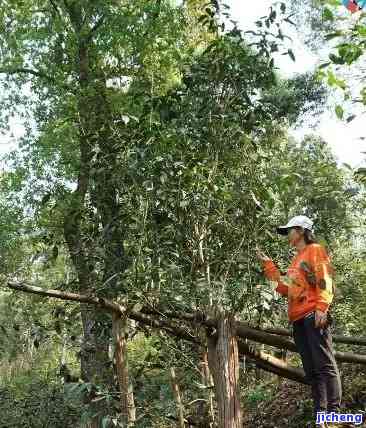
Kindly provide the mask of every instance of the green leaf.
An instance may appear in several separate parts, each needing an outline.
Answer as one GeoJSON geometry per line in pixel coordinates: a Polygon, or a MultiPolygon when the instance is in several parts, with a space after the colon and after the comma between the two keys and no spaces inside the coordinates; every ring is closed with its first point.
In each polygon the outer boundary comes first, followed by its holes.
{"type": "Polygon", "coordinates": [[[334,15],[332,11],[328,8],[327,7],[323,10],[322,19],[325,21],[334,21],[334,15]]]}
{"type": "Polygon", "coordinates": [[[319,65],[318,69],[320,70],[327,67],[331,64],[331,62],[327,62],[325,63],[324,63],[320,65],[319,65]]]}
{"type": "Polygon", "coordinates": [[[335,110],[336,114],[339,119],[343,119],[344,112],[343,108],[339,105],[338,104],[335,108],[335,110]]]}
{"type": "Polygon", "coordinates": [[[270,21],[273,22],[275,21],[277,14],[275,10],[273,10],[270,15],[269,18],[270,21]]]}
{"type": "Polygon", "coordinates": [[[288,49],[288,50],[287,52],[290,57],[294,62],[296,61],[295,56],[292,50],[293,49],[288,49]]]}
{"type": "Polygon", "coordinates": [[[350,65],[351,64],[357,60],[364,52],[364,50],[358,46],[357,46],[353,44],[341,44],[343,45],[339,45],[338,50],[339,55],[342,59],[344,64],[344,62],[345,62],[350,65]]]}
{"type": "Polygon", "coordinates": [[[358,169],[357,170],[355,173],[357,175],[366,176],[366,168],[363,167],[358,169]]]}
{"type": "Polygon", "coordinates": [[[347,163],[343,163],[342,165],[351,171],[353,171],[353,168],[347,163]]]}
{"type": "Polygon", "coordinates": [[[333,63],[341,65],[345,63],[345,60],[343,58],[332,53],[328,55],[330,56],[329,57],[333,63]]]}
{"type": "Polygon", "coordinates": [[[328,75],[327,73],[328,79],[328,84],[331,86],[337,86],[342,89],[346,89],[346,84],[344,81],[344,80],[337,78],[331,70],[328,70],[328,75]]]}
{"type": "Polygon", "coordinates": [[[366,25],[357,25],[356,24],[355,29],[359,35],[365,37],[366,35],[366,25]]]}
{"type": "Polygon", "coordinates": [[[329,5],[334,7],[341,6],[342,4],[341,0],[325,0],[324,4],[325,3],[329,5]]]}
{"type": "Polygon", "coordinates": [[[366,106],[366,87],[364,87],[360,92],[360,96],[361,94],[363,104],[365,104],[366,106]]]}

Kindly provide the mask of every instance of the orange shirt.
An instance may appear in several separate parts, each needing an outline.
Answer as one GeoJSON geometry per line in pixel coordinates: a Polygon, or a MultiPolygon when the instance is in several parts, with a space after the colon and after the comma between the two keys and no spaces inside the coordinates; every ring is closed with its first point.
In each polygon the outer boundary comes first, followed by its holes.
{"type": "Polygon", "coordinates": [[[315,243],[308,245],[294,256],[286,275],[281,275],[278,269],[272,260],[264,261],[263,264],[265,276],[270,280],[277,283],[276,291],[283,295],[288,297],[288,315],[290,321],[298,320],[314,310],[326,311],[333,299],[334,290],[333,281],[333,271],[327,251],[320,245],[315,243]]]}

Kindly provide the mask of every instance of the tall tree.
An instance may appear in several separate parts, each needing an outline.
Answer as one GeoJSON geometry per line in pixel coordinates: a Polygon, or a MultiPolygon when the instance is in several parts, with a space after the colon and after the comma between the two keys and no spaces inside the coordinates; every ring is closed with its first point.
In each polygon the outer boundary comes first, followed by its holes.
{"type": "MultiPolygon", "coordinates": [[[[31,112],[36,125],[33,133],[31,127],[23,143],[27,155],[19,156],[21,164],[29,168],[28,178],[35,173],[38,180],[44,180],[32,197],[33,209],[53,202],[58,214],[56,233],[66,243],[75,272],[77,288],[84,293],[116,296],[124,291],[119,277],[127,265],[123,243],[124,237],[115,172],[118,162],[118,154],[126,142],[114,124],[125,117],[114,91],[108,88],[109,79],[129,77],[146,73],[146,66],[152,63],[156,50],[161,50],[157,36],[162,31],[171,59],[178,50],[180,9],[172,8],[169,3],[138,1],[132,3],[76,1],[53,2],[40,0],[36,2],[27,1],[20,3],[9,1],[1,8],[1,49],[3,53],[0,67],[0,71],[4,76],[4,85],[8,98],[3,99],[4,112],[26,107],[19,98],[19,90],[29,90],[31,112]],[[69,180],[74,184],[74,190],[70,190],[69,180]]],[[[108,348],[108,337],[103,336],[105,317],[92,307],[81,306],[84,335],[81,359],[82,378],[86,381],[110,383],[108,348]]],[[[150,66],[155,85],[160,75],[150,66]]]]}

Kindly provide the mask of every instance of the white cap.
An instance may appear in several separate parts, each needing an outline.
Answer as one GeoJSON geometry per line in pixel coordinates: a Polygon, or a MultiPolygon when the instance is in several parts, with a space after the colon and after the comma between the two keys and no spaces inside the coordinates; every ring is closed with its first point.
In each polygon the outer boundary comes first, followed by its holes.
{"type": "Polygon", "coordinates": [[[277,227],[277,232],[282,235],[286,235],[288,232],[290,228],[298,226],[308,230],[313,231],[313,222],[308,217],[303,215],[299,215],[292,218],[286,225],[277,227]]]}

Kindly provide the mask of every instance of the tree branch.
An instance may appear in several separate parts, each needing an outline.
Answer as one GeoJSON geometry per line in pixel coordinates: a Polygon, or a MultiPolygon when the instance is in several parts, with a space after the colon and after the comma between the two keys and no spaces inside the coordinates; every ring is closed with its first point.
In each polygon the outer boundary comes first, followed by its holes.
{"type": "MultiPolygon", "coordinates": [[[[56,79],[55,78],[44,73],[43,72],[27,68],[22,67],[16,68],[1,68],[0,66],[0,74],[14,75],[15,74],[27,74],[44,79],[56,85],[57,83],[56,79]]],[[[73,91],[72,87],[62,82],[61,86],[67,90],[73,92],[73,91]]]]}
{"type": "MultiPolygon", "coordinates": [[[[287,338],[280,337],[285,335],[291,337],[290,331],[283,329],[268,329],[273,333],[268,333],[266,329],[254,328],[243,322],[237,322],[236,325],[237,335],[243,339],[249,339],[253,341],[282,349],[285,349],[294,352],[298,352],[295,343],[287,338]],[[271,334],[276,332],[278,334],[271,334]]],[[[202,312],[186,313],[184,312],[166,311],[150,308],[144,308],[141,310],[145,313],[158,314],[166,316],[168,318],[175,319],[173,318],[194,322],[198,322],[209,327],[213,327],[216,328],[218,322],[214,319],[206,319],[206,315],[202,312]]],[[[366,365],[366,355],[347,352],[343,352],[335,351],[335,358],[340,362],[357,363],[366,365]]],[[[341,336],[334,336],[335,342],[353,344],[366,344],[366,338],[358,337],[357,338],[341,336]]]]}
{"type": "MultiPolygon", "coordinates": [[[[62,292],[57,290],[44,289],[22,283],[18,283],[9,281],[7,286],[14,290],[67,300],[96,305],[110,312],[115,312],[155,328],[163,329],[172,334],[183,339],[196,343],[200,343],[199,339],[197,338],[184,328],[174,325],[171,321],[151,318],[139,312],[131,311],[115,302],[110,301],[102,298],[66,292],[62,292]]],[[[243,323],[236,323],[236,335],[243,339],[249,339],[262,344],[265,344],[294,352],[298,352],[294,342],[276,335],[259,331],[249,327],[243,323]]],[[[354,363],[366,365],[366,355],[335,351],[334,355],[337,361],[341,362],[354,363]]],[[[201,322],[207,327],[217,328],[217,320],[213,319],[206,319],[201,322]]]]}
{"type": "Polygon", "coordinates": [[[91,304],[102,308],[110,312],[114,312],[123,315],[126,313],[126,309],[122,306],[114,302],[101,298],[73,293],[50,289],[44,289],[40,287],[33,286],[28,284],[9,281],[7,285],[10,288],[15,290],[38,295],[56,298],[63,300],[79,302],[80,303],[91,304]]]}
{"type": "Polygon", "coordinates": [[[50,289],[46,289],[28,284],[9,281],[7,285],[12,289],[32,294],[61,299],[61,300],[72,301],[85,304],[91,304],[101,308],[109,312],[118,314],[123,316],[127,316],[132,319],[141,323],[158,329],[162,329],[175,336],[195,343],[200,343],[198,339],[187,330],[181,327],[176,325],[170,321],[153,319],[139,312],[131,311],[127,308],[115,302],[102,298],[50,289]]]}
{"type": "MultiPolygon", "coordinates": [[[[273,346],[283,349],[286,349],[293,352],[297,352],[296,344],[292,341],[274,334],[266,333],[249,327],[243,323],[237,323],[237,335],[244,339],[246,338],[252,340],[256,342],[273,346]]],[[[337,361],[342,362],[363,364],[366,365],[366,355],[335,351],[334,355],[337,361]]],[[[212,324],[215,322],[211,319],[210,323],[212,324]]]]}
{"type": "Polygon", "coordinates": [[[49,1],[51,4],[56,13],[61,20],[62,18],[62,16],[59,9],[57,5],[54,1],[55,0],[49,0],[49,1]]]}
{"type": "MultiPolygon", "coordinates": [[[[332,335],[332,338],[335,343],[339,343],[357,345],[366,346],[366,337],[356,337],[340,335],[332,335]]],[[[265,332],[282,336],[286,336],[291,337],[291,333],[288,329],[282,328],[274,328],[270,327],[262,328],[255,327],[255,329],[265,332]]]]}
{"type": "Polygon", "coordinates": [[[105,18],[104,14],[95,24],[91,29],[86,39],[86,40],[88,43],[91,39],[93,35],[103,23],[105,19],[105,18]]]}
{"type": "Polygon", "coordinates": [[[10,74],[8,75],[17,74],[29,74],[33,75],[37,77],[43,78],[50,81],[55,81],[52,77],[45,74],[36,70],[21,67],[21,68],[8,69],[6,68],[0,68],[0,73],[3,74],[10,74]]]}
{"type": "Polygon", "coordinates": [[[308,382],[305,378],[304,370],[299,368],[288,366],[284,361],[262,351],[254,348],[254,347],[247,344],[243,340],[238,340],[238,349],[240,354],[247,356],[255,362],[256,366],[270,372],[278,375],[304,384],[308,384],[308,382]]]}
{"type": "MultiPolygon", "coordinates": [[[[55,298],[87,304],[92,304],[113,313],[117,313],[121,315],[126,315],[126,309],[122,306],[114,302],[96,297],[83,295],[38,287],[22,283],[9,281],[7,285],[13,290],[55,298]]],[[[238,342],[239,352],[255,360],[256,364],[263,369],[287,378],[300,382],[305,383],[304,377],[300,369],[289,367],[282,361],[261,351],[257,350],[240,340],[238,342]]],[[[132,311],[129,314],[130,318],[157,329],[163,329],[172,335],[195,343],[200,344],[200,341],[182,328],[174,325],[170,321],[153,319],[143,314],[132,311]]]]}
{"type": "Polygon", "coordinates": [[[145,306],[141,310],[142,313],[149,315],[156,315],[163,316],[169,319],[175,319],[184,320],[192,322],[198,321],[199,322],[203,322],[207,316],[203,312],[199,311],[193,312],[167,311],[163,308],[157,308],[145,306]]]}

